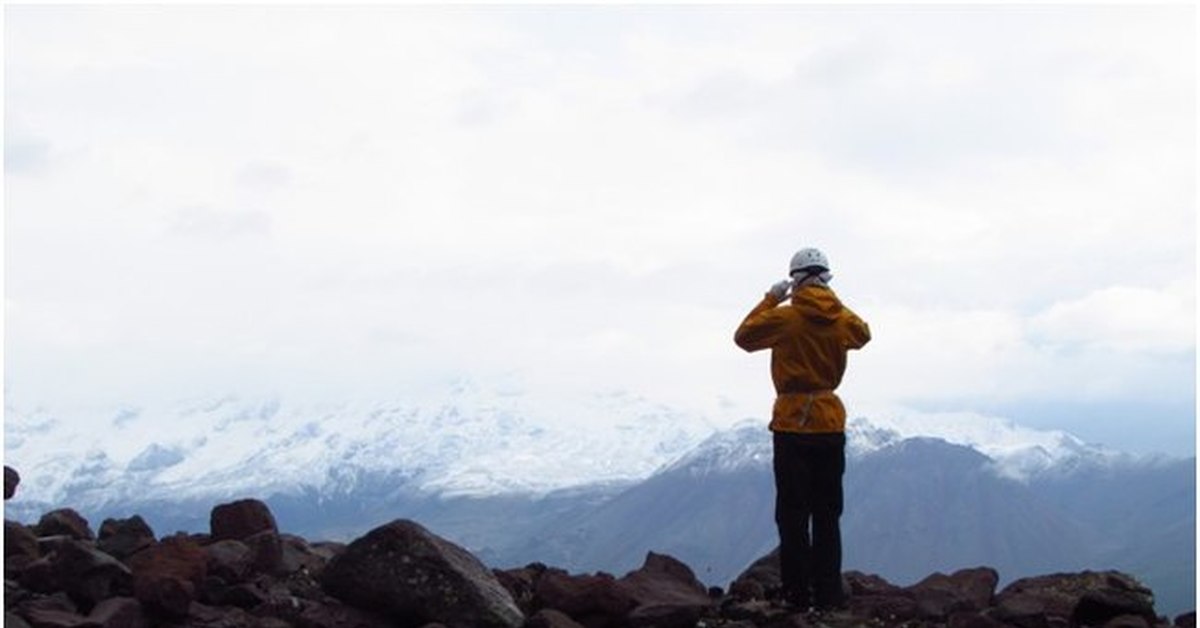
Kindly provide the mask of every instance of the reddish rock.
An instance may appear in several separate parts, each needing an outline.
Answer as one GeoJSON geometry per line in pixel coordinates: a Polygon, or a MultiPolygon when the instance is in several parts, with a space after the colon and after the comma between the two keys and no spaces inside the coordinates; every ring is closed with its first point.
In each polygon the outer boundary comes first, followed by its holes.
{"type": "Polygon", "coordinates": [[[133,573],[135,595],[148,611],[174,618],[180,618],[187,615],[190,604],[194,601],[207,573],[208,554],[201,547],[185,537],[166,537],[159,543],[135,554],[128,560],[133,573]]]}
{"type": "Polygon", "coordinates": [[[332,556],[317,552],[306,540],[301,537],[289,534],[280,534],[282,552],[280,565],[282,573],[289,574],[302,571],[312,574],[319,574],[332,556]]]}
{"type": "Polygon", "coordinates": [[[25,619],[32,628],[99,628],[99,625],[85,617],[74,613],[64,611],[45,609],[32,609],[25,615],[25,619]]]}
{"type": "Polygon", "coordinates": [[[112,597],[132,593],[132,574],[129,568],[115,558],[80,541],[71,541],[60,546],[51,556],[51,561],[61,587],[83,611],[88,611],[102,600],[112,597]]]}
{"type": "Polygon", "coordinates": [[[434,621],[456,627],[467,626],[515,628],[524,622],[524,617],[508,593],[485,566],[466,550],[433,534],[415,522],[398,520],[379,527],[351,543],[344,552],[330,562],[320,576],[325,591],[349,604],[388,616],[400,622],[418,625],[434,621]]]}
{"type": "Polygon", "coordinates": [[[106,519],[102,523],[99,531],[97,545],[99,549],[119,559],[124,560],[141,550],[153,545],[156,541],[154,533],[148,524],[138,514],[128,519],[106,519]]]}
{"type": "Polygon", "coordinates": [[[282,541],[279,534],[272,530],[263,530],[247,537],[242,541],[251,549],[252,559],[252,565],[255,572],[265,574],[278,575],[282,573],[283,553],[282,541]]]}
{"type": "Polygon", "coordinates": [[[249,575],[255,562],[252,550],[244,542],[233,540],[221,540],[202,548],[207,556],[207,572],[220,578],[227,584],[232,584],[244,581],[249,575]]]}
{"type": "Polygon", "coordinates": [[[949,617],[947,624],[947,628],[1005,628],[1006,624],[1000,622],[984,614],[978,613],[955,613],[949,617]]]}
{"type": "Polygon", "coordinates": [[[528,618],[524,628],[584,628],[582,625],[572,619],[564,613],[553,609],[542,609],[528,618]]]}
{"type": "Polygon", "coordinates": [[[534,606],[534,594],[537,581],[548,570],[544,564],[534,563],[522,568],[505,570],[494,570],[493,572],[500,584],[507,590],[517,605],[526,616],[533,615],[537,609],[534,606]]]}
{"type": "Polygon", "coordinates": [[[857,571],[849,571],[842,575],[851,596],[852,595],[894,595],[902,591],[902,588],[890,583],[885,579],[877,575],[867,574],[857,571]]]}
{"type": "Polygon", "coordinates": [[[856,616],[872,618],[883,622],[889,625],[913,620],[922,615],[917,602],[906,593],[897,592],[890,595],[870,594],[849,596],[848,603],[851,613],[856,616]]]}
{"type": "Polygon", "coordinates": [[[14,469],[6,465],[4,467],[4,499],[8,500],[14,497],[17,488],[20,482],[20,477],[18,472],[14,469]]]}
{"type": "Polygon", "coordinates": [[[660,628],[693,627],[705,613],[714,609],[707,589],[696,577],[688,566],[672,557],[650,552],[641,568],[628,574],[620,579],[619,583],[637,604],[628,617],[631,626],[652,626],[660,628]]]}
{"type": "Polygon", "coordinates": [[[30,563],[39,558],[41,554],[36,537],[29,528],[15,521],[5,520],[4,525],[4,564],[6,577],[17,572],[30,563]]]}
{"type": "Polygon", "coordinates": [[[88,618],[102,628],[148,628],[150,623],[141,605],[134,597],[114,597],[102,601],[93,608],[88,618]]]}
{"type": "Polygon", "coordinates": [[[627,616],[638,604],[627,588],[621,586],[613,576],[601,573],[590,575],[570,575],[558,569],[550,569],[538,579],[534,595],[534,607],[539,608],[551,608],[563,612],[575,620],[588,626],[614,626],[622,624],[627,616]]]}
{"type": "Polygon", "coordinates": [[[1046,628],[1050,626],[1049,616],[1047,612],[1047,597],[1031,592],[1013,592],[1006,589],[1002,595],[997,596],[996,604],[985,612],[987,616],[1000,622],[1019,628],[1046,628]]]}
{"type": "Polygon", "coordinates": [[[211,537],[214,541],[225,540],[244,540],[257,533],[264,531],[278,532],[276,522],[266,503],[255,499],[246,499],[219,505],[211,511],[210,518],[211,537]]]}
{"type": "Polygon", "coordinates": [[[49,512],[43,515],[35,527],[36,534],[40,537],[46,537],[60,535],[65,535],[77,540],[94,540],[95,536],[92,531],[87,520],[71,508],[64,508],[49,512]]]}
{"type": "MultiPolygon", "coordinates": [[[[981,611],[991,606],[999,578],[998,573],[993,569],[985,567],[960,570],[948,576],[940,573],[932,574],[909,589],[914,592],[914,597],[920,598],[919,592],[932,591],[947,592],[963,604],[954,603],[953,606],[965,606],[965,608],[956,608],[952,610],[971,611],[981,611]]],[[[939,616],[948,616],[948,612],[939,616]]]]}
{"type": "Polygon", "coordinates": [[[1101,572],[1086,571],[1078,573],[1062,573],[1039,576],[1017,580],[1006,587],[997,595],[995,606],[1003,606],[1008,599],[1016,595],[1020,595],[1037,600],[1046,616],[1066,619],[1070,618],[1081,598],[1090,591],[1109,589],[1132,592],[1147,599],[1152,599],[1152,593],[1130,576],[1116,571],[1107,571],[1101,572]]]}

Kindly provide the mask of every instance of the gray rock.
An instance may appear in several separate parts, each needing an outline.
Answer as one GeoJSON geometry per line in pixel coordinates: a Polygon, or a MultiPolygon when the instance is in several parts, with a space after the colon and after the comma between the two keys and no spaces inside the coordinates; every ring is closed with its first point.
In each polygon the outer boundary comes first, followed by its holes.
{"type": "Polygon", "coordinates": [[[484,565],[466,550],[433,534],[417,523],[407,520],[397,520],[375,529],[350,544],[345,551],[330,562],[322,573],[321,582],[326,592],[354,606],[387,615],[402,623],[416,625],[437,621],[456,628],[478,627],[515,628],[524,623],[524,617],[509,594],[484,565]]]}

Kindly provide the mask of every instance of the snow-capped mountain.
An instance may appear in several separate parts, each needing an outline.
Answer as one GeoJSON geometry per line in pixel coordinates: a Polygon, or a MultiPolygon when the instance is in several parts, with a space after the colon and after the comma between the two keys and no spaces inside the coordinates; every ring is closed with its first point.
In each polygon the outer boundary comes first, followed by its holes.
{"type": "Polygon", "coordinates": [[[5,407],[6,463],[21,470],[26,497],[43,504],[71,503],[82,509],[130,499],[218,498],[240,494],[268,495],[312,490],[322,494],[350,494],[367,475],[385,475],[413,489],[444,496],[542,493],[579,485],[629,482],[646,477],[657,468],[684,453],[715,429],[707,420],[624,392],[593,395],[566,406],[535,400],[517,391],[489,390],[459,381],[438,401],[426,404],[401,401],[294,406],[276,399],[246,400],[231,397],[159,407],[121,408],[101,412],[38,409],[31,412],[5,407]]]}
{"type": "MultiPolygon", "coordinates": [[[[268,501],[282,528],[314,538],[348,540],[396,516],[416,519],[465,546],[497,567],[540,561],[578,571],[620,571],[637,565],[649,550],[669,553],[700,569],[699,577],[719,586],[775,545],[771,439],[764,420],[747,420],[723,430],[715,421],[627,393],[592,395],[557,403],[514,389],[489,390],[461,381],[433,399],[301,405],[282,400],[219,399],[170,405],[83,410],[5,408],[6,461],[23,475],[18,498],[6,503],[6,517],[29,521],[53,507],[72,506],[93,520],[141,514],[160,532],[203,529],[213,504],[252,495],[268,501]]],[[[1045,570],[1123,566],[1153,582],[1155,590],[1184,599],[1194,576],[1194,461],[1127,455],[1089,444],[1063,432],[1031,430],[1006,420],[972,414],[882,413],[848,423],[846,566],[876,572],[900,582],[910,575],[990,563],[1007,578],[1045,570]]]]}

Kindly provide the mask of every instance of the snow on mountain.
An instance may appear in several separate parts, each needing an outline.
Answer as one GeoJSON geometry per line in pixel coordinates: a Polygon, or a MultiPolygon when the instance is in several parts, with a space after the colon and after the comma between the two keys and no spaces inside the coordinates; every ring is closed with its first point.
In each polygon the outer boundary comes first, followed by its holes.
{"type": "MultiPolygon", "coordinates": [[[[21,470],[28,496],[44,504],[69,502],[85,507],[132,498],[165,500],[295,493],[311,489],[322,495],[352,494],[360,483],[384,481],[386,485],[445,496],[479,496],[512,493],[540,494],[575,486],[639,481],[662,469],[683,468],[697,474],[771,464],[771,442],[764,420],[748,419],[726,430],[704,417],[624,392],[550,399],[515,388],[485,388],[464,379],[418,400],[293,404],[285,400],[226,397],[155,406],[96,409],[5,409],[5,462],[21,470]]],[[[991,459],[1000,475],[1017,479],[1128,460],[1132,457],[1087,444],[1064,432],[1032,430],[1002,419],[970,413],[922,413],[895,411],[848,422],[848,455],[860,456],[914,436],[932,437],[972,448],[991,459]]]]}
{"type": "Polygon", "coordinates": [[[909,410],[890,410],[873,414],[870,419],[858,418],[849,422],[847,429],[852,443],[859,453],[865,453],[904,439],[915,437],[938,438],[950,443],[969,447],[992,459],[995,472],[1012,479],[1025,480],[1047,473],[1068,473],[1075,469],[1086,467],[1101,467],[1124,463],[1138,463],[1153,464],[1157,458],[1152,456],[1138,456],[1087,443],[1072,435],[1059,430],[1040,430],[1018,425],[1011,420],[969,412],[920,413],[909,410]]]}
{"type": "Polygon", "coordinates": [[[323,492],[351,492],[364,473],[385,474],[423,491],[447,495],[484,495],[511,492],[541,492],[584,484],[632,481],[643,477],[688,450],[714,430],[707,420],[624,392],[612,392],[556,405],[513,390],[488,390],[467,382],[457,382],[436,402],[351,402],[295,406],[276,399],[250,400],[229,397],[157,407],[26,412],[11,406],[5,408],[6,463],[21,470],[29,494],[48,504],[85,495],[89,502],[113,501],[128,496],[169,499],[297,491],[307,487],[323,492]]]}

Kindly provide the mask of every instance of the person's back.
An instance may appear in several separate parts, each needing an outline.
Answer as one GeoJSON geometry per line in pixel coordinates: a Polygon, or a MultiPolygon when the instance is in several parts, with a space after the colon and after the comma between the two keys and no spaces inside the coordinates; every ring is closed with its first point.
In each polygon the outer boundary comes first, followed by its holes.
{"type": "Polygon", "coordinates": [[[769,427],[774,434],[774,467],[777,493],[776,520],[780,535],[781,569],[786,596],[792,603],[805,607],[813,603],[820,608],[835,608],[844,604],[840,573],[841,552],[839,520],[842,510],[842,475],[844,471],[845,424],[846,410],[834,391],[842,380],[849,350],[863,347],[870,339],[869,327],[837,298],[827,284],[832,277],[826,257],[815,249],[803,249],[794,256],[790,267],[792,280],[776,283],[736,329],[734,341],[747,352],[771,348],[771,373],[777,394],[769,427]],[[791,290],[790,303],[782,303],[791,290]]]}

